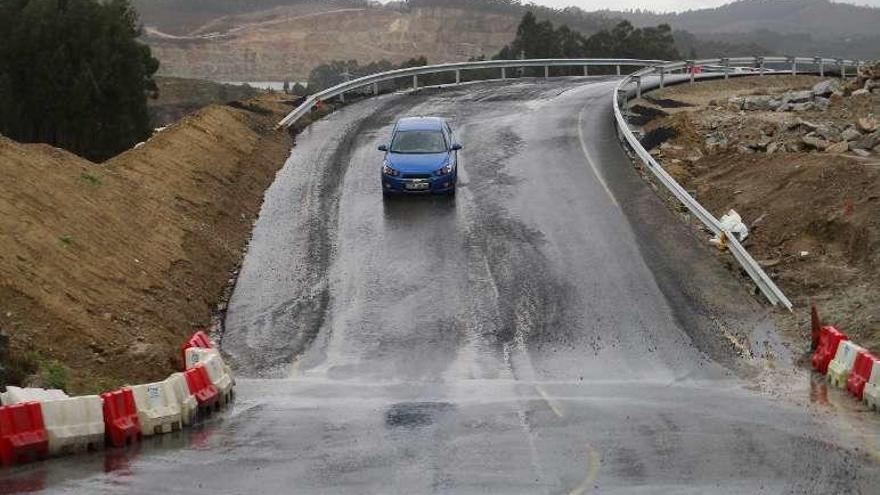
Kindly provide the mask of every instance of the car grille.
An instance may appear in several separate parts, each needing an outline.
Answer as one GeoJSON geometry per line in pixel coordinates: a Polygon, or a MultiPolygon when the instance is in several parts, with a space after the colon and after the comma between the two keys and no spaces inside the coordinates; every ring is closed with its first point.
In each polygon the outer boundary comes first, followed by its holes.
{"type": "Polygon", "coordinates": [[[429,178],[433,175],[432,174],[426,173],[409,173],[411,174],[404,173],[403,175],[402,173],[402,178],[417,179],[425,179],[429,178]]]}

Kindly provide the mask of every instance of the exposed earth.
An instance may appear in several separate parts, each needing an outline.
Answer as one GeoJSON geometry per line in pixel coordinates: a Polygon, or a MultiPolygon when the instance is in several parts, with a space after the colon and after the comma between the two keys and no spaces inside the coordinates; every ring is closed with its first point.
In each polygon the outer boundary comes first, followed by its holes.
{"type": "Polygon", "coordinates": [[[660,114],[644,126],[653,154],[658,157],[666,169],[718,218],[732,208],[738,212],[751,231],[745,245],[795,304],[795,314],[781,322],[796,345],[805,350],[809,343],[809,302],[815,301],[825,324],[835,324],[862,345],[880,352],[880,292],[877,287],[880,270],[880,158],[875,140],[880,140],[874,116],[880,114],[880,94],[861,91],[853,96],[851,87],[781,108],[773,107],[785,95],[802,99],[825,79],[811,76],[776,76],[735,79],[675,86],[650,93],[638,103],[644,115],[660,114]]]}
{"type": "Polygon", "coordinates": [[[43,144],[20,144],[0,136],[0,232],[0,335],[0,352],[8,352],[0,383],[58,386],[73,392],[93,392],[120,385],[161,379],[176,367],[176,348],[186,335],[209,324],[216,305],[241,257],[266,189],[290,152],[292,139],[289,133],[274,130],[274,124],[291,106],[270,95],[249,102],[207,107],[154,135],[149,141],[100,165],[43,144]]]}

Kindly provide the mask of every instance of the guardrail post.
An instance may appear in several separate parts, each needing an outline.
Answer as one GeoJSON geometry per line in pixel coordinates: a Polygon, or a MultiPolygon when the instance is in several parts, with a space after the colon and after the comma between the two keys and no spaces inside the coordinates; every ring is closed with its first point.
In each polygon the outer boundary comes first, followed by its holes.
{"type": "Polygon", "coordinates": [[[417,90],[418,88],[418,75],[414,74],[413,77],[413,90],[417,90]]]}
{"type": "Polygon", "coordinates": [[[659,86],[661,89],[664,88],[665,84],[665,71],[663,67],[658,67],[657,70],[659,70],[659,86]]]}
{"type": "Polygon", "coordinates": [[[695,65],[694,60],[686,60],[686,64],[685,69],[689,74],[689,79],[690,84],[694,84],[695,80],[695,75],[694,73],[695,69],[695,65]]]}
{"type": "Polygon", "coordinates": [[[588,76],[589,74],[588,65],[584,65],[583,68],[583,74],[584,76],[588,76]]]}
{"type": "Polygon", "coordinates": [[[633,78],[636,84],[636,96],[639,100],[641,97],[641,77],[639,76],[633,76],[633,78]]]}
{"type": "Polygon", "coordinates": [[[339,99],[341,103],[345,103],[345,99],[344,92],[339,94],[339,99]]]}
{"type": "Polygon", "coordinates": [[[756,66],[758,66],[759,70],[759,76],[764,76],[765,68],[765,62],[764,57],[760,56],[762,57],[755,57],[756,61],[756,66]]]}
{"type": "Polygon", "coordinates": [[[844,62],[843,59],[837,59],[837,65],[839,66],[841,74],[841,79],[845,79],[846,77],[846,67],[844,62]]]}
{"type": "Polygon", "coordinates": [[[506,69],[505,67],[501,67],[501,79],[504,80],[507,78],[506,75],[506,69]]]}
{"type": "Polygon", "coordinates": [[[550,66],[546,65],[544,67],[544,76],[545,78],[549,78],[549,67],[550,66]]]}
{"type": "Polygon", "coordinates": [[[373,83],[372,85],[373,95],[378,97],[379,91],[378,83],[373,83]]]}
{"type": "Polygon", "coordinates": [[[814,59],[814,63],[818,65],[818,68],[820,77],[824,77],[824,60],[820,57],[815,57],[814,59]]]}
{"type": "Polygon", "coordinates": [[[791,65],[791,72],[793,76],[797,76],[797,66],[796,59],[797,58],[789,56],[791,57],[788,57],[788,61],[791,65]]]}
{"type": "Polygon", "coordinates": [[[458,85],[461,83],[461,71],[458,69],[457,69],[453,72],[455,72],[455,84],[458,85]]]}
{"type": "Polygon", "coordinates": [[[723,68],[724,76],[725,80],[729,78],[729,59],[727,58],[722,58],[721,60],[723,68]]]}
{"type": "Polygon", "coordinates": [[[621,67],[620,65],[616,65],[616,72],[617,76],[620,76],[621,74],[621,67]]]}

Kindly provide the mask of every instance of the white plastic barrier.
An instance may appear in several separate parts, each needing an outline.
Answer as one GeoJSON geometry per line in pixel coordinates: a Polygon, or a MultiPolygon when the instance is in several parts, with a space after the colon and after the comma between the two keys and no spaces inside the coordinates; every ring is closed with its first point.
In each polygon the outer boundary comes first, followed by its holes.
{"type": "Polygon", "coordinates": [[[829,365],[827,374],[829,382],[836,387],[845,389],[847,380],[853,368],[856,356],[865,349],[849,341],[842,341],[838,346],[836,354],[834,358],[829,365]]]}
{"type": "Polygon", "coordinates": [[[211,357],[216,357],[221,360],[225,373],[230,377],[232,386],[235,387],[235,380],[231,368],[223,360],[218,350],[214,348],[198,348],[195,347],[186,349],[185,354],[185,359],[186,369],[191,369],[196,363],[204,363],[211,357]]]}
{"type": "Polygon", "coordinates": [[[182,426],[181,405],[177,398],[177,394],[172,383],[165,381],[133,386],[130,387],[133,393],[142,433],[145,436],[167,433],[180,430],[182,426]]]}
{"type": "Polygon", "coordinates": [[[7,386],[7,391],[4,393],[0,393],[0,402],[4,405],[9,405],[24,402],[34,401],[41,402],[52,400],[57,400],[70,398],[61,390],[55,389],[29,388],[23,388],[12,386],[7,386]]]}
{"type": "Polygon", "coordinates": [[[186,380],[182,372],[174,373],[164,381],[174,393],[174,401],[178,404],[183,425],[187,426],[192,425],[195,421],[198,408],[197,400],[194,395],[190,393],[186,380]]]}
{"type": "Polygon", "coordinates": [[[865,386],[863,394],[863,399],[871,409],[880,410],[880,361],[875,361],[872,366],[871,376],[865,386]]]}
{"type": "Polygon", "coordinates": [[[101,398],[95,395],[52,400],[40,401],[44,423],[48,437],[49,450],[51,454],[56,454],[80,451],[90,448],[97,449],[103,446],[105,431],[105,426],[101,398]]]}
{"type": "Polygon", "coordinates": [[[233,399],[233,389],[234,383],[232,377],[219,354],[210,356],[203,362],[211,381],[217,388],[221,397],[221,404],[226,405],[233,399]]]}

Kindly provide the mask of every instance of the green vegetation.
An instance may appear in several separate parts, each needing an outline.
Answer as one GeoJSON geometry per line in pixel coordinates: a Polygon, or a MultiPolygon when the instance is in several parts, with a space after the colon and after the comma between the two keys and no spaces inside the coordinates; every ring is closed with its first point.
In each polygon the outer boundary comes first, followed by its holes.
{"type": "Polygon", "coordinates": [[[147,46],[138,42],[137,16],[126,0],[2,0],[0,7],[0,133],[21,142],[45,142],[93,160],[104,160],[149,137],[151,133],[146,102],[147,96],[157,90],[152,78],[159,65],[147,46]]]}
{"type": "Polygon", "coordinates": [[[493,58],[498,59],[537,58],[638,58],[672,60],[679,58],[671,28],[665,24],[654,27],[636,28],[627,21],[622,21],[609,30],[602,30],[588,37],[563,25],[557,28],[549,21],[538,21],[535,15],[528,11],[523,17],[518,27],[515,39],[493,58]]]}
{"type": "MultiPolygon", "coordinates": [[[[428,64],[426,57],[422,56],[408,60],[397,66],[386,60],[360,65],[356,60],[342,61],[334,61],[316,66],[310,73],[308,83],[308,91],[312,93],[328,88],[349,80],[380,72],[403,68],[423,66],[428,64]]],[[[399,85],[405,84],[405,81],[399,81],[399,85]]],[[[295,93],[298,88],[294,87],[294,94],[295,93]]],[[[384,86],[391,83],[383,83],[384,86]]]]}
{"type": "Polygon", "coordinates": [[[59,241],[64,245],[66,246],[70,246],[73,242],[73,240],[71,236],[66,234],[59,237],[59,241]]]}
{"type": "Polygon", "coordinates": [[[95,173],[91,172],[84,172],[80,174],[80,180],[81,180],[93,186],[97,186],[101,184],[101,180],[99,176],[95,173]]]}

